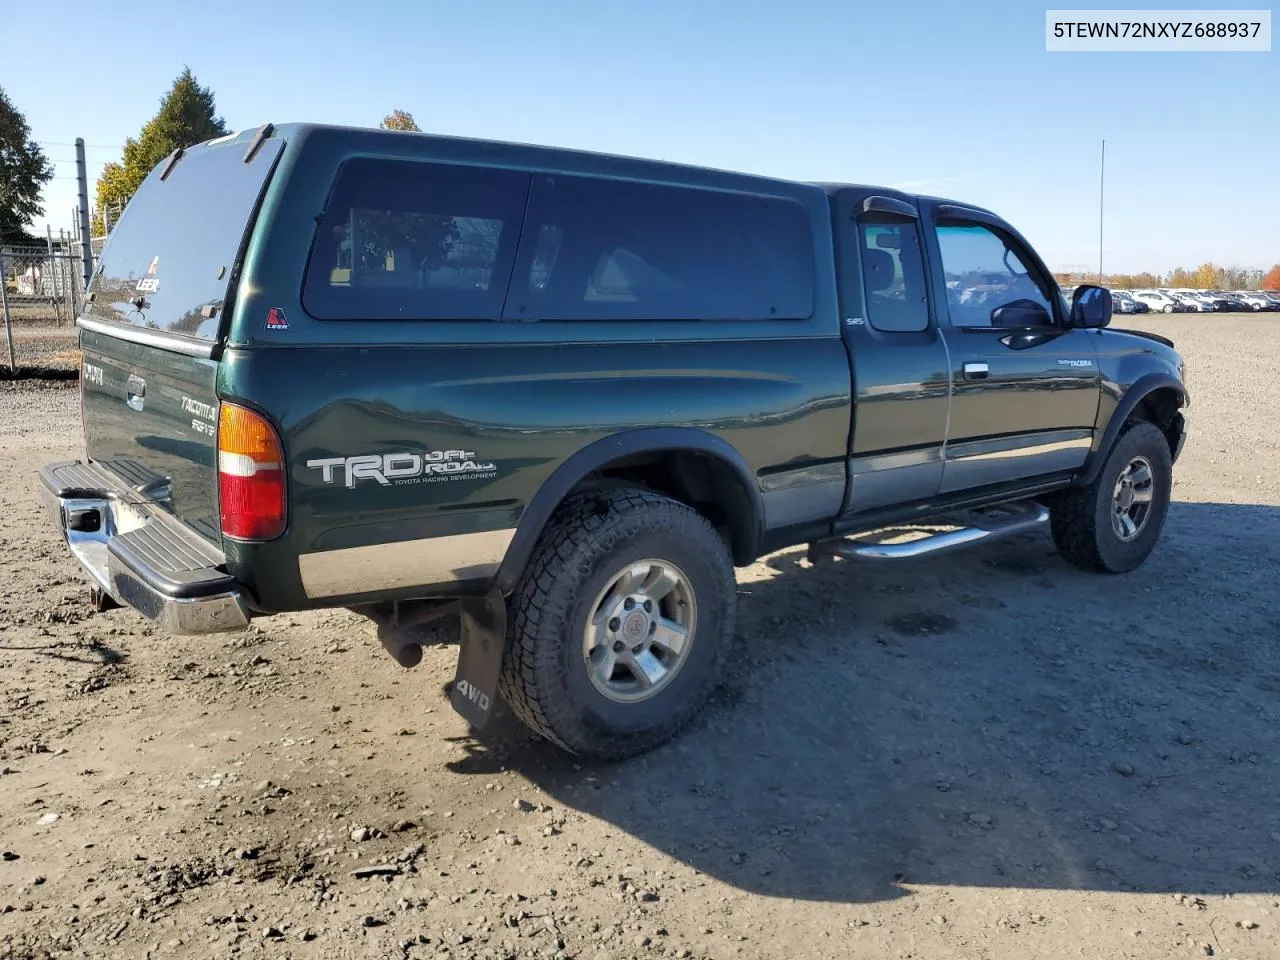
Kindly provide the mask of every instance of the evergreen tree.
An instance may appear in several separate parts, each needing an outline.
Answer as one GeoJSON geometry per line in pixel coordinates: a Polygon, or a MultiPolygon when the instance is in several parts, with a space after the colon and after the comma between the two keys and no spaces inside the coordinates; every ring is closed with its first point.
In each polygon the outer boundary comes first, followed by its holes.
{"type": "Polygon", "coordinates": [[[97,183],[93,233],[97,235],[102,232],[101,211],[104,205],[114,210],[122,208],[154,167],[179,147],[187,147],[228,133],[224,120],[216,115],[213,92],[207,87],[200,87],[189,68],[184,68],[160,103],[160,110],[142,129],[137,138],[130,138],[124,143],[122,163],[107,163],[97,183]]]}

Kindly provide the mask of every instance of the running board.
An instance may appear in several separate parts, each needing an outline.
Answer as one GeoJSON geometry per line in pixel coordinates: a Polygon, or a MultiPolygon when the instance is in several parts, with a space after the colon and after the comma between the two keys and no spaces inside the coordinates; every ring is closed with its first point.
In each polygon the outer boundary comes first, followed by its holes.
{"type": "Polygon", "coordinates": [[[1050,514],[1047,508],[1037,503],[1028,503],[1024,505],[1001,507],[1004,515],[983,517],[977,524],[899,543],[888,543],[842,538],[813,542],[808,547],[808,561],[814,563],[821,559],[833,557],[866,560],[897,560],[936,555],[1040,528],[1049,521],[1050,514]]]}

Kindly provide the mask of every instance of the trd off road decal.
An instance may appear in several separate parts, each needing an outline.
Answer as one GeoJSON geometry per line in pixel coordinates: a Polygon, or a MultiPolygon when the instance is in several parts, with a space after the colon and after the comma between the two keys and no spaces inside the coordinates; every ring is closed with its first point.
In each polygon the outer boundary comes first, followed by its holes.
{"type": "Polygon", "coordinates": [[[399,452],[375,455],[313,459],[306,462],[307,467],[321,471],[321,481],[326,484],[342,483],[348,488],[353,488],[358,480],[373,480],[382,485],[408,485],[446,481],[489,479],[497,475],[494,463],[476,459],[475,452],[460,450],[438,450],[421,453],[399,452]]]}

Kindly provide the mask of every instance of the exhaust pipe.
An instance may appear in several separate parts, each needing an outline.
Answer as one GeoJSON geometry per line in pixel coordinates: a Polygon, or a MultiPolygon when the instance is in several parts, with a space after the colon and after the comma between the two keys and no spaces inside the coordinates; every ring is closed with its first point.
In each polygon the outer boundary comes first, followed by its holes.
{"type": "Polygon", "coordinates": [[[422,645],[408,640],[395,628],[388,629],[379,625],[378,638],[386,650],[399,665],[407,669],[417,666],[421,661],[423,656],[422,645]]]}
{"type": "Polygon", "coordinates": [[[457,600],[405,600],[359,608],[356,612],[362,613],[374,621],[378,640],[394,660],[405,669],[417,666],[422,660],[424,643],[438,643],[457,642],[459,607],[457,600]],[[454,628],[450,630],[446,620],[454,617],[454,628]]]}

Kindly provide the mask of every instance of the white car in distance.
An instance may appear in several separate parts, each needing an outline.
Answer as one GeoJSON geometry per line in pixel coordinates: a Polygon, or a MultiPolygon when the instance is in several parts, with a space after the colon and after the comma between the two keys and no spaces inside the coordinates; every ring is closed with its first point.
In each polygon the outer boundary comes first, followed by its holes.
{"type": "Polygon", "coordinates": [[[1176,310],[1175,302],[1169,295],[1155,291],[1145,291],[1141,290],[1132,292],[1135,298],[1147,304],[1151,312],[1171,314],[1176,310]]]}

